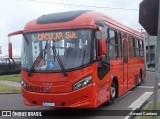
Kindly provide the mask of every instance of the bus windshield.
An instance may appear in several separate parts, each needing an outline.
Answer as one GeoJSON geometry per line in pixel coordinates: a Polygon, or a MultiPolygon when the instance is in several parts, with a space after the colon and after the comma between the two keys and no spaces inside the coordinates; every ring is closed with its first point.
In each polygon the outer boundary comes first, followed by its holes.
{"type": "Polygon", "coordinates": [[[28,33],[24,34],[22,49],[22,68],[29,70],[31,69],[32,65],[37,58],[41,51],[44,50],[43,57],[42,55],[42,60],[38,62],[36,68],[33,70],[38,71],[61,71],[61,68],[59,63],[57,60],[56,55],[60,55],[59,56],[64,66],[65,70],[73,69],[79,67],[83,66],[90,63],[91,42],[91,29],[80,29],[78,30],[72,30],[54,31],[42,32],[32,33],[28,33]],[[52,48],[55,47],[56,51],[57,54],[54,53],[52,48]]]}

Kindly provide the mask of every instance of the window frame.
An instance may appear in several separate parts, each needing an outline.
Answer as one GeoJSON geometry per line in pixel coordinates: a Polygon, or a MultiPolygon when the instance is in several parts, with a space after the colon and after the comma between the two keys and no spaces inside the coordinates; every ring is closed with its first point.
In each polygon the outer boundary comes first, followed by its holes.
{"type": "Polygon", "coordinates": [[[144,57],[144,49],[143,50],[144,45],[144,41],[142,39],[135,37],[131,35],[129,35],[129,40],[128,38],[129,42],[129,46],[130,54],[130,58],[137,58],[144,57]],[[131,47],[134,51],[134,55],[131,55],[131,47]],[[130,43],[132,43],[130,41],[132,37],[133,46],[132,47],[130,43]],[[140,41],[142,44],[142,48],[140,45],[140,41]],[[137,49],[138,51],[138,56],[137,53],[137,49]],[[143,55],[141,55],[141,51],[142,53],[143,55]]]}
{"type": "Polygon", "coordinates": [[[109,59],[111,60],[115,60],[119,59],[119,47],[118,49],[119,45],[119,43],[118,39],[119,41],[118,36],[118,31],[115,29],[110,27],[109,26],[107,31],[108,33],[108,39],[107,37],[108,41],[108,45],[109,49],[108,47],[109,51],[108,50],[109,54],[109,59]],[[110,46],[114,47],[117,57],[111,57],[110,52],[110,46]],[[110,30],[113,31],[114,31],[115,42],[114,43],[116,44],[111,43],[110,40],[111,39],[110,36],[110,30]]]}
{"type": "Polygon", "coordinates": [[[119,30],[113,29],[115,28],[108,27],[108,31],[107,29],[108,35],[108,39],[107,37],[108,43],[108,45],[109,49],[108,47],[109,52],[108,50],[109,55],[109,59],[111,60],[115,60],[122,59],[122,54],[123,56],[122,51],[122,46],[123,48],[122,43],[122,39],[121,34],[124,33],[119,30]],[[109,32],[110,30],[114,31],[115,39],[115,40],[114,44],[110,42],[110,33],[109,32]],[[115,50],[117,57],[112,57],[111,59],[110,55],[111,57],[110,52],[110,46],[114,47],[115,49],[115,50]]]}

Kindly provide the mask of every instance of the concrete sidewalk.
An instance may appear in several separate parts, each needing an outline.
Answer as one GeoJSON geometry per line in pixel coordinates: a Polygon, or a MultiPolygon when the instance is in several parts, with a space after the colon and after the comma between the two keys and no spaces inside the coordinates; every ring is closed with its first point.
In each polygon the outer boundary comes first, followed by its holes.
{"type": "Polygon", "coordinates": [[[21,87],[21,84],[17,82],[7,81],[0,81],[0,84],[11,85],[9,86],[21,87]]]}

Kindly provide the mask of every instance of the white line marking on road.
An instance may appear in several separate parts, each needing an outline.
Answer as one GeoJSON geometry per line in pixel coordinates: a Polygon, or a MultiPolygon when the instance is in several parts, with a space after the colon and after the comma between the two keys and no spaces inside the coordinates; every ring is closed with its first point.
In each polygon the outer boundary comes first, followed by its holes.
{"type": "Polygon", "coordinates": [[[137,88],[144,88],[153,89],[155,87],[149,86],[137,86],[137,88]]]}
{"type": "Polygon", "coordinates": [[[151,96],[153,92],[146,92],[143,94],[128,107],[130,108],[140,108],[141,105],[151,96]]]}
{"type": "Polygon", "coordinates": [[[118,101],[126,96],[132,92],[133,91],[128,91],[128,92],[118,98],[114,101],[114,103],[118,101]]]}
{"type": "Polygon", "coordinates": [[[131,109],[133,110],[123,119],[129,119],[131,113],[135,110],[137,109],[135,108],[131,109]]]}

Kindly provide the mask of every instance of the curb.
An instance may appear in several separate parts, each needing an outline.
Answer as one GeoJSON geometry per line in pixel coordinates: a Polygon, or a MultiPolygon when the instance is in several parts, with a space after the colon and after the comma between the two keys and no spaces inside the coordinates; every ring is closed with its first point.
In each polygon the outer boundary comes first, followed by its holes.
{"type": "Polygon", "coordinates": [[[151,72],[155,72],[155,70],[145,70],[151,72]]]}
{"type": "Polygon", "coordinates": [[[10,92],[8,93],[0,93],[0,95],[4,95],[7,94],[5,95],[10,94],[21,94],[21,92],[14,93],[10,92]]]}
{"type": "MultiPolygon", "coordinates": [[[[151,72],[155,72],[155,70],[148,70],[150,69],[146,70],[146,71],[151,72]]],[[[159,72],[160,74],[160,71],[159,72]]]]}

